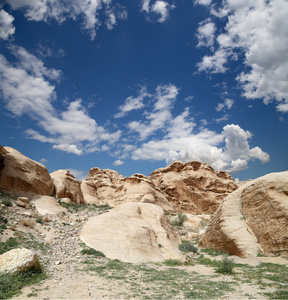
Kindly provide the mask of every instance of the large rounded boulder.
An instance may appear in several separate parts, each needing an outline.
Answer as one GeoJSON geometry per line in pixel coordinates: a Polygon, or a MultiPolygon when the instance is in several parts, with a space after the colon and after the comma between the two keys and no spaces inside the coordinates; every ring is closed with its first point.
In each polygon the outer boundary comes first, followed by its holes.
{"type": "Polygon", "coordinates": [[[211,248],[223,251],[243,257],[252,256],[256,256],[260,252],[275,254],[280,253],[288,255],[288,171],[284,172],[272,173],[248,182],[240,187],[235,191],[225,198],[213,217],[199,245],[200,247],[211,248]]]}
{"type": "Polygon", "coordinates": [[[24,155],[18,151],[10,147],[1,147],[0,152],[1,153],[0,160],[0,188],[5,190],[11,193],[24,195],[27,194],[31,194],[52,195],[54,191],[54,185],[52,180],[47,169],[44,165],[29,158],[24,155]]]}
{"type": "Polygon", "coordinates": [[[168,259],[184,259],[178,248],[180,238],[169,223],[162,208],[156,205],[148,203],[134,203],[126,203],[122,204],[108,212],[98,216],[94,217],[87,221],[80,233],[80,239],[90,247],[103,252],[109,259],[118,259],[125,262],[139,263],[142,262],[159,262],[168,259]]]}

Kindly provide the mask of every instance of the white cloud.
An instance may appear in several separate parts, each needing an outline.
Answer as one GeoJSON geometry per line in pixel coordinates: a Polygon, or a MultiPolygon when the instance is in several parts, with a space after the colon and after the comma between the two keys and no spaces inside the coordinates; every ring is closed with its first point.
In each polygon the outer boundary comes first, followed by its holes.
{"type": "Polygon", "coordinates": [[[232,99],[226,98],[223,103],[218,103],[217,108],[216,106],[216,111],[220,112],[221,111],[225,110],[226,109],[231,109],[234,103],[234,100],[232,99]]]}
{"type": "Polygon", "coordinates": [[[199,41],[197,45],[197,47],[208,47],[213,49],[215,37],[216,27],[214,23],[210,21],[212,20],[210,18],[206,20],[201,22],[200,23],[197,32],[197,37],[199,41]]]}
{"type": "Polygon", "coordinates": [[[134,110],[138,110],[144,107],[144,103],[143,102],[146,97],[151,97],[151,95],[147,92],[147,88],[143,86],[140,91],[138,96],[136,97],[131,96],[126,99],[124,104],[119,107],[120,112],[116,114],[115,113],[115,118],[120,118],[126,116],[129,112],[134,110]]]}
{"type": "Polygon", "coordinates": [[[171,120],[171,111],[173,107],[175,101],[178,94],[178,89],[175,85],[169,84],[171,85],[159,85],[156,89],[156,93],[152,96],[155,101],[154,107],[152,112],[148,113],[148,112],[145,113],[146,121],[133,121],[128,124],[128,128],[132,131],[136,132],[140,135],[140,140],[144,140],[158,130],[164,128],[168,121],[171,120]]]}
{"type": "Polygon", "coordinates": [[[14,17],[12,16],[4,10],[2,8],[0,11],[0,39],[2,39],[6,40],[15,33],[15,28],[13,25],[14,17]]]}
{"type": "Polygon", "coordinates": [[[73,169],[67,169],[75,178],[76,179],[80,181],[82,181],[86,179],[88,175],[88,172],[85,171],[81,171],[73,169]]]}
{"type": "MultiPolygon", "coordinates": [[[[199,70],[211,73],[223,73],[227,71],[231,60],[239,60],[244,57],[242,62],[247,66],[246,70],[240,73],[236,76],[236,80],[240,83],[243,89],[243,96],[249,99],[263,99],[265,104],[275,100],[278,102],[277,110],[283,112],[287,112],[286,105],[288,102],[288,21],[287,17],[288,3],[286,0],[276,0],[272,1],[258,0],[233,1],[224,0],[218,9],[215,4],[211,10],[211,14],[220,18],[226,17],[227,23],[220,28],[217,38],[217,46],[211,55],[205,55],[202,61],[197,65],[199,70]]],[[[204,26],[200,23],[200,29],[204,26]]],[[[211,48],[208,42],[207,46],[211,48]]]]}
{"type": "Polygon", "coordinates": [[[97,30],[102,23],[101,19],[102,15],[106,20],[106,25],[108,29],[112,29],[116,25],[117,19],[122,20],[127,18],[127,13],[122,5],[112,5],[112,0],[64,0],[60,1],[54,0],[6,0],[7,3],[11,5],[12,9],[25,9],[25,15],[28,20],[39,21],[47,21],[54,18],[57,22],[61,23],[68,19],[73,19],[82,18],[82,30],[86,32],[90,35],[92,40],[95,38],[97,30]]]}
{"type": "Polygon", "coordinates": [[[38,123],[36,124],[47,133],[46,136],[32,129],[25,130],[27,137],[40,141],[54,144],[53,148],[70,153],[81,155],[85,152],[91,152],[99,150],[98,144],[104,142],[110,144],[117,142],[122,134],[120,130],[111,133],[103,127],[98,125],[94,119],[89,116],[85,108],[82,104],[82,99],[77,99],[69,103],[66,110],[62,111],[57,111],[52,104],[52,100],[56,100],[56,95],[54,91],[54,86],[49,83],[48,79],[58,79],[60,72],[53,69],[46,68],[43,63],[20,47],[12,49],[20,61],[15,66],[11,65],[4,56],[0,55],[0,88],[3,98],[6,103],[6,108],[19,117],[25,114],[38,123]]]}
{"type": "Polygon", "coordinates": [[[197,4],[204,5],[205,6],[209,6],[211,4],[212,0],[194,0],[194,3],[197,4]]]}
{"type": "Polygon", "coordinates": [[[174,9],[176,5],[170,4],[166,1],[160,0],[156,0],[152,5],[150,0],[142,0],[142,5],[141,10],[147,14],[148,18],[148,20],[152,20],[153,15],[155,15],[160,16],[157,18],[157,22],[163,23],[164,22],[169,18],[169,14],[170,10],[174,9]]]}
{"type": "Polygon", "coordinates": [[[45,158],[41,158],[43,159],[40,159],[40,162],[43,164],[45,164],[49,161],[45,158]]]}
{"type": "Polygon", "coordinates": [[[113,162],[114,167],[115,166],[119,166],[124,164],[124,162],[120,160],[117,160],[113,162]]]}

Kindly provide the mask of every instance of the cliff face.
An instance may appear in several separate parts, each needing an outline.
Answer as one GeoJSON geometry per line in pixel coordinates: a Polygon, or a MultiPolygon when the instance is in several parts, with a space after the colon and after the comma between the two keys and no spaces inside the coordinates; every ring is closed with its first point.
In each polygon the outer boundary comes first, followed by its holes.
{"type": "Polygon", "coordinates": [[[214,213],[224,198],[238,188],[230,174],[222,171],[214,171],[213,168],[206,164],[195,161],[184,163],[176,161],[165,168],[158,169],[151,173],[149,177],[156,187],[160,189],[167,198],[170,204],[172,204],[175,210],[178,211],[196,214],[209,213],[214,213]]]}

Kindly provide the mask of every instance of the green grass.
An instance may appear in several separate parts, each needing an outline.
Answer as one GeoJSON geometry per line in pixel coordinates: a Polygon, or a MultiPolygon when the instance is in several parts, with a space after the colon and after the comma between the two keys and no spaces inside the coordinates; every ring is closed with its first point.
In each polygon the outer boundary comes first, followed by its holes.
{"type": "MultiPolygon", "coordinates": [[[[15,238],[11,237],[5,242],[0,242],[0,254],[2,254],[13,249],[17,248],[19,245],[19,243],[15,238]]],[[[1,296],[0,298],[1,300],[1,296]]]]}
{"type": "Polygon", "coordinates": [[[192,242],[186,240],[182,240],[181,244],[179,246],[179,250],[183,252],[191,252],[196,253],[198,252],[198,248],[192,244],[192,242]]]}
{"type": "Polygon", "coordinates": [[[87,206],[83,204],[71,202],[72,203],[68,203],[62,202],[61,200],[57,202],[61,205],[61,206],[65,208],[71,213],[73,213],[85,210],[86,208],[87,210],[87,206]]]}
{"type": "Polygon", "coordinates": [[[6,206],[7,207],[12,207],[13,205],[11,199],[7,197],[6,197],[2,199],[2,204],[6,206]]]}
{"type": "Polygon", "coordinates": [[[42,268],[37,268],[39,269],[33,268],[35,269],[29,269],[31,270],[25,272],[13,274],[1,274],[0,277],[0,299],[8,299],[14,296],[15,295],[20,294],[23,287],[32,285],[38,283],[43,280],[47,278],[47,276],[45,272],[44,272],[42,268]]]}
{"type": "Polygon", "coordinates": [[[164,264],[168,266],[179,266],[183,264],[180,260],[174,259],[168,259],[164,261],[164,264]]]}
{"type": "Polygon", "coordinates": [[[177,215],[177,219],[173,220],[170,221],[170,224],[174,226],[183,226],[183,223],[188,220],[187,215],[180,212],[177,215]]]}
{"type": "Polygon", "coordinates": [[[105,254],[100,251],[96,250],[92,248],[86,248],[82,250],[81,249],[81,254],[86,255],[92,255],[96,257],[105,257],[105,254]]]}
{"type": "Polygon", "coordinates": [[[225,255],[222,259],[221,261],[217,261],[216,270],[217,273],[225,274],[230,275],[234,273],[233,271],[236,265],[232,259],[229,259],[227,255],[225,255]]]}
{"type": "Polygon", "coordinates": [[[203,249],[199,250],[203,253],[205,253],[211,256],[219,256],[224,254],[223,252],[216,250],[208,248],[203,249]]]}

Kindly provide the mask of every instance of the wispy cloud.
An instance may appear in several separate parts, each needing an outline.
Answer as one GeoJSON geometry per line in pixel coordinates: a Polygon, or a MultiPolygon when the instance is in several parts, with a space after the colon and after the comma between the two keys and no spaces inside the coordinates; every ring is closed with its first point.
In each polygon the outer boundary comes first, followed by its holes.
{"type": "MultiPolygon", "coordinates": [[[[208,73],[223,73],[229,71],[229,63],[234,60],[239,60],[244,57],[243,63],[247,65],[247,70],[240,73],[236,76],[236,80],[240,83],[243,89],[243,96],[249,99],[263,99],[266,104],[274,100],[278,101],[277,110],[283,112],[287,112],[288,96],[288,25],[287,20],[288,2],[284,0],[267,1],[263,0],[229,1],[225,0],[220,4],[211,6],[211,16],[218,18],[226,18],[227,22],[217,33],[207,29],[203,31],[206,21],[200,23],[198,31],[199,45],[209,47],[212,51],[212,55],[205,55],[202,60],[197,66],[200,71],[204,71],[208,73]],[[211,46],[214,39],[218,42],[214,44],[214,50],[211,46]]],[[[199,3],[204,1],[196,1],[199,3]]]]}
{"type": "Polygon", "coordinates": [[[218,110],[218,112],[228,109],[229,111],[232,107],[234,103],[234,100],[229,98],[226,98],[223,103],[218,103],[217,107],[215,108],[217,112],[218,110]]]}
{"type": "Polygon", "coordinates": [[[130,112],[134,110],[138,110],[144,107],[144,99],[148,97],[148,98],[152,96],[147,92],[147,88],[144,86],[142,86],[140,90],[139,95],[136,97],[131,96],[126,99],[124,104],[119,107],[119,111],[116,115],[115,113],[115,118],[120,118],[125,116],[130,112]]]}

